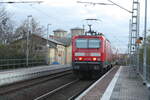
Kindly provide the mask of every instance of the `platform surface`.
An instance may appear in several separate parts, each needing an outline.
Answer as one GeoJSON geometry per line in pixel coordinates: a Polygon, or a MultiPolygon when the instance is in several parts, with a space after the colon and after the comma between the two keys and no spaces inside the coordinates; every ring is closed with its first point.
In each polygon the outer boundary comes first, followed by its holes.
{"type": "Polygon", "coordinates": [[[47,66],[41,66],[35,67],[23,68],[8,70],[4,70],[2,71],[1,69],[0,74],[0,86],[9,84],[20,81],[29,79],[38,77],[46,75],[56,73],[54,72],[62,71],[67,69],[71,69],[71,65],[49,65],[47,66]]]}
{"type": "Polygon", "coordinates": [[[117,72],[115,76],[114,77],[114,78],[109,85],[102,97],[101,100],[150,100],[150,90],[148,90],[148,88],[144,85],[143,84],[142,78],[137,74],[134,69],[128,66],[123,66],[121,67],[120,68],[120,72],[117,72]],[[112,81],[116,80],[116,82],[114,82],[112,81]],[[109,92],[111,92],[110,95],[109,94],[108,96],[109,92]],[[112,93],[111,91],[112,89],[112,93]]]}
{"type": "Polygon", "coordinates": [[[117,67],[118,66],[114,67],[102,77],[91,86],[75,99],[76,100],[150,100],[150,91],[144,84],[143,86],[143,81],[141,77],[136,72],[132,67],[126,66],[119,66],[117,71],[117,67]]]}
{"type": "Polygon", "coordinates": [[[101,77],[93,84],[81,94],[74,100],[100,100],[100,99],[104,93],[107,87],[113,78],[115,74],[119,68],[119,66],[116,66],[111,69],[105,74],[101,77]]]}

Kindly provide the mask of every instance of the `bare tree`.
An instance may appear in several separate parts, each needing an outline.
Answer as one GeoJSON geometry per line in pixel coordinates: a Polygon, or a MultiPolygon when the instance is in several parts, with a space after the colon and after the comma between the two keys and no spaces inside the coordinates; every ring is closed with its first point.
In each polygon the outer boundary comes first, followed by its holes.
{"type": "Polygon", "coordinates": [[[33,18],[32,17],[31,23],[31,27],[32,31],[30,31],[34,34],[37,34],[41,36],[42,36],[42,35],[45,31],[44,27],[41,25],[40,26],[40,22],[38,22],[33,18]]]}
{"type": "Polygon", "coordinates": [[[13,40],[14,28],[12,20],[11,20],[9,15],[11,14],[9,13],[4,9],[6,8],[0,8],[0,44],[8,44],[13,40]]]}
{"type": "MultiPolygon", "coordinates": [[[[29,56],[32,56],[33,57],[37,55],[37,53],[35,49],[37,46],[38,45],[39,45],[41,41],[38,40],[32,37],[32,34],[36,34],[37,35],[42,36],[42,35],[45,31],[43,26],[41,26],[39,22],[37,22],[33,17],[30,22],[30,24],[27,19],[23,21],[21,25],[16,29],[15,33],[14,37],[15,35],[15,40],[25,39],[24,40],[26,41],[26,37],[28,32],[28,30],[30,30],[29,37],[29,42],[28,40],[29,44],[29,56]]],[[[21,44],[23,48],[22,49],[22,50],[25,54],[27,46],[26,42],[22,42],[24,43],[21,44]]]]}
{"type": "Polygon", "coordinates": [[[14,37],[16,41],[17,40],[23,38],[25,38],[27,34],[28,30],[28,25],[27,27],[28,24],[26,19],[20,26],[16,28],[14,37]]]}
{"type": "Polygon", "coordinates": [[[45,31],[43,26],[41,26],[39,22],[37,22],[33,17],[31,20],[31,24],[30,22],[29,24],[27,19],[23,21],[21,25],[16,29],[15,33],[15,37],[16,39],[25,38],[27,35],[28,29],[31,29],[31,31],[29,35],[32,34],[36,34],[42,36],[42,35],[45,31]],[[28,27],[29,26],[31,27],[28,27]]]}

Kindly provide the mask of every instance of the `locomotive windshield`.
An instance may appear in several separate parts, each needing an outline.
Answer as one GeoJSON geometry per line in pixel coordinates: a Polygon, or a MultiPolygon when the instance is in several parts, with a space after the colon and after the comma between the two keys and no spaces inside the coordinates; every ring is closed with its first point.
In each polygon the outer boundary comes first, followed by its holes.
{"type": "Polygon", "coordinates": [[[77,39],[76,42],[76,47],[79,48],[88,48],[88,39],[77,39]]]}
{"type": "Polygon", "coordinates": [[[98,39],[87,39],[79,38],[81,39],[77,39],[76,42],[76,47],[79,48],[100,48],[100,40],[98,39]]]}

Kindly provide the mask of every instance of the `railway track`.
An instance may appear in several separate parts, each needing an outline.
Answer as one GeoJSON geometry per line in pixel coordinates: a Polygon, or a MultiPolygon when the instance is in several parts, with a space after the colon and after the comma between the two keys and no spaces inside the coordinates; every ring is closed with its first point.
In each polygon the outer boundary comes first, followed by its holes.
{"type": "Polygon", "coordinates": [[[46,99],[47,96],[48,98],[48,96],[53,94],[59,91],[64,88],[68,87],[69,85],[74,84],[80,80],[76,79],[76,80],[70,82],[59,87],[49,92],[38,97],[33,100],[39,100],[46,99]]]}
{"type": "Polygon", "coordinates": [[[5,87],[0,87],[0,100],[73,100],[86,89],[93,84],[96,80],[80,80],[75,77],[72,72],[73,71],[66,71],[64,72],[63,72],[43,77],[18,83],[5,87]]]}
{"type": "Polygon", "coordinates": [[[38,79],[31,80],[10,85],[6,87],[1,87],[0,90],[0,100],[46,100],[55,100],[59,99],[61,100],[65,100],[70,98],[70,99],[77,95],[82,91],[87,88],[87,86],[91,85],[92,81],[82,80],[77,79],[72,73],[72,71],[67,71],[64,73],[59,73],[56,75],[50,75],[49,77],[45,77],[38,79]],[[68,94],[70,95],[64,95],[65,98],[56,98],[58,97],[60,92],[62,92],[68,94]],[[73,91],[74,90],[76,91],[73,91]]]}
{"type": "Polygon", "coordinates": [[[77,80],[79,79],[75,80],[66,84],[63,85],[55,89],[44,94],[40,96],[35,98],[34,100],[74,100],[75,96],[76,97],[91,85],[94,81],[90,80],[92,81],[84,80],[77,80]]]}
{"type": "Polygon", "coordinates": [[[1,86],[0,89],[0,98],[2,94],[3,95],[8,94],[10,93],[21,90],[25,88],[29,88],[35,85],[36,85],[49,81],[54,79],[63,77],[67,75],[72,74],[72,72],[70,69],[69,71],[65,71],[53,74],[46,76],[44,76],[28,80],[15,83],[4,86],[1,86]]]}
{"type": "MultiPolygon", "coordinates": [[[[34,99],[35,100],[73,100],[78,96],[85,90],[95,82],[97,80],[76,80],[71,82],[70,82],[57,88],[42,95],[34,99]]],[[[100,77],[105,76],[105,74],[103,75],[100,77]]]]}

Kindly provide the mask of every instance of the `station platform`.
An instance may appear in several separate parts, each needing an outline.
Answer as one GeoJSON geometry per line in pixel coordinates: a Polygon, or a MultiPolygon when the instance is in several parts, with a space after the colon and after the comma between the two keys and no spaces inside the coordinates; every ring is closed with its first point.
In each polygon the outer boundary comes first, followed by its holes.
{"type": "Polygon", "coordinates": [[[26,80],[36,78],[43,76],[45,76],[51,74],[57,73],[63,71],[71,70],[72,69],[71,65],[48,65],[46,66],[40,66],[34,67],[22,68],[7,70],[1,70],[0,73],[0,86],[2,86],[10,84],[17,82],[26,80]]]}
{"type": "Polygon", "coordinates": [[[101,78],[90,87],[84,92],[79,96],[75,99],[78,100],[150,100],[150,90],[144,85],[143,84],[142,78],[138,75],[137,74],[134,69],[128,66],[121,66],[116,72],[114,75],[113,73],[115,69],[116,68],[111,69],[105,76],[101,78]],[[110,82],[108,81],[111,77],[112,76],[113,76],[112,80],[110,82]],[[103,84],[108,84],[108,86],[105,85],[103,84]]]}

